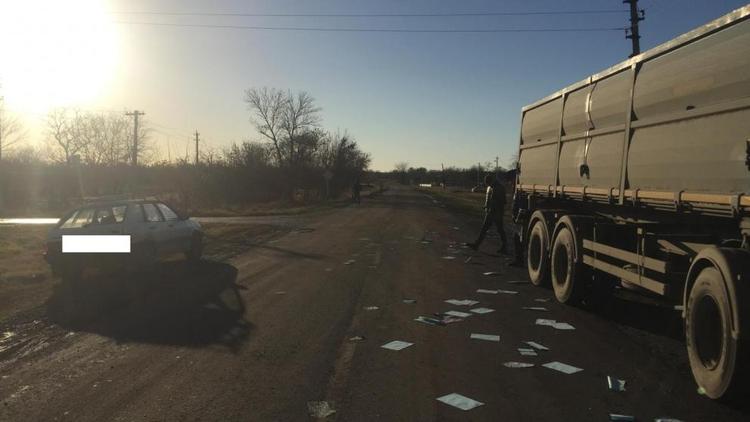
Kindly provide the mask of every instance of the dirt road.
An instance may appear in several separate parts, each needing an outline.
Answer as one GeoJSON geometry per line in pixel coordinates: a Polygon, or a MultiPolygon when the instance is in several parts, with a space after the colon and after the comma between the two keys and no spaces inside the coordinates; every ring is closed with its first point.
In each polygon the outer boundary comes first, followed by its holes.
{"type": "Polygon", "coordinates": [[[422,193],[397,189],[355,205],[314,216],[280,238],[249,246],[245,252],[224,262],[208,260],[195,269],[178,262],[166,263],[150,273],[97,277],[88,281],[84,290],[76,293],[57,286],[43,306],[18,313],[0,328],[0,420],[26,421],[183,420],[308,420],[308,401],[333,401],[336,412],[328,420],[351,421],[369,420],[406,421],[450,420],[565,421],[607,420],[608,413],[632,414],[642,421],[667,416],[685,421],[748,420],[749,409],[713,402],[697,394],[688,367],[676,311],[611,298],[605,305],[586,309],[557,305],[550,290],[508,282],[526,279],[524,270],[506,267],[502,259],[489,253],[498,247],[491,238],[479,254],[452,245],[473,238],[475,228],[422,193]],[[450,310],[466,312],[479,306],[495,310],[444,326],[432,326],[413,321],[417,317],[450,310]],[[456,392],[485,404],[464,412],[435,399],[456,392]],[[551,349],[531,358],[518,355],[524,341],[535,341],[551,349]],[[540,366],[556,360],[584,370],[570,375],[540,366]],[[535,325],[537,317],[571,323],[575,331],[535,325]],[[606,375],[627,380],[626,392],[607,391],[606,375]],[[396,339],[413,345],[397,352],[380,347],[396,339]],[[504,367],[506,361],[534,362],[535,368],[516,369],[504,367]],[[453,306],[444,301],[449,299],[472,299],[480,302],[472,306],[453,306]],[[499,342],[471,339],[471,333],[499,335],[499,342]],[[504,289],[519,293],[479,294],[476,289],[504,289]],[[525,310],[521,307],[545,307],[547,311],[525,310]]]}

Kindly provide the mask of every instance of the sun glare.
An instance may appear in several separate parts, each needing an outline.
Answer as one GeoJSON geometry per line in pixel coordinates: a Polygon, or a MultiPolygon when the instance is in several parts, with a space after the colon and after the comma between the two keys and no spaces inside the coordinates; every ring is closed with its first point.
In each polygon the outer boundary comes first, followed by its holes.
{"type": "Polygon", "coordinates": [[[27,0],[23,1],[1,0],[0,5],[0,95],[4,96],[7,105],[20,111],[43,113],[54,107],[84,105],[97,99],[111,82],[117,64],[118,52],[117,31],[108,14],[104,2],[93,0],[27,0]]]}

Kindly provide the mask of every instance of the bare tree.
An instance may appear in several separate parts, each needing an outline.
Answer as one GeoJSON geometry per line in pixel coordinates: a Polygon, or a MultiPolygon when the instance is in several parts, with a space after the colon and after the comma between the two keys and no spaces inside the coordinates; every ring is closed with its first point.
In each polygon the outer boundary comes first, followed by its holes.
{"type": "Polygon", "coordinates": [[[245,101],[252,115],[251,120],[260,134],[272,142],[274,149],[276,161],[279,166],[283,165],[283,157],[281,148],[282,136],[282,132],[284,127],[285,109],[287,100],[285,94],[280,90],[273,88],[250,88],[245,91],[245,101]]]}
{"type": "Polygon", "coordinates": [[[51,111],[48,115],[46,121],[48,135],[51,139],[50,146],[50,155],[52,160],[69,164],[73,162],[74,158],[84,151],[86,147],[86,137],[82,135],[81,125],[80,111],[62,108],[51,111]]]}
{"type": "Polygon", "coordinates": [[[300,160],[303,148],[301,144],[304,140],[299,139],[303,134],[308,142],[311,138],[310,134],[317,126],[320,122],[320,114],[321,109],[315,105],[314,98],[304,91],[300,92],[295,95],[289,90],[286,95],[282,126],[287,138],[289,163],[293,166],[297,164],[300,160]]]}
{"type": "Polygon", "coordinates": [[[21,122],[15,117],[10,115],[5,108],[3,97],[0,95],[0,161],[2,161],[3,153],[6,153],[12,146],[17,144],[26,138],[27,134],[21,122]]]}

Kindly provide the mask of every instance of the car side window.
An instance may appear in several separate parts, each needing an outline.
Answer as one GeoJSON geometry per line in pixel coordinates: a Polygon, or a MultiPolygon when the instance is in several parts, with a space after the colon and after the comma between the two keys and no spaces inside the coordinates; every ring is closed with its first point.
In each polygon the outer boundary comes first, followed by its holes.
{"type": "Polygon", "coordinates": [[[104,207],[98,209],[95,216],[94,221],[95,224],[105,225],[114,224],[116,223],[114,215],[111,207],[104,207]]]}
{"type": "Polygon", "coordinates": [[[154,204],[150,203],[147,203],[142,205],[144,213],[145,220],[148,222],[160,222],[164,220],[154,204]]]}
{"type": "Polygon", "coordinates": [[[179,216],[172,210],[169,207],[162,203],[156,204],[166,220],[166,221],[170,221],[179,220],[179,216]]]}
{"type": "Polygon", "coordinates": [[[74,214],[71,218],[62,225],[61,228],[80,228],[92,222],[94,217],[95,209],[91,208],[86,208],[80,210],[74,214]]]}
{"type": "Polygon", "coordinates": [[[126,205],[122,205],[120,206],[116,206],[112,208],[113,216],[116,223],[121,223],[124,221],[126,214],[127,207],[126,205]]]}

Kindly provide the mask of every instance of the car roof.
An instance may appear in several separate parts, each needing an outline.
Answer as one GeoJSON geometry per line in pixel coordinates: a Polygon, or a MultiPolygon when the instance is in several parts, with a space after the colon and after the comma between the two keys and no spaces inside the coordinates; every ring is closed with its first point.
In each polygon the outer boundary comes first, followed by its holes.
{"type": "Polygon", "coordinates": [[[87,202],[75,208],[75,210],[79,210],[85,208],[89,208],[121,205],[138,204],[147,203],[162,202],[155,198],[154,198],[152,199],[132,199],[110,200],[103,200],[87,202]]]}

